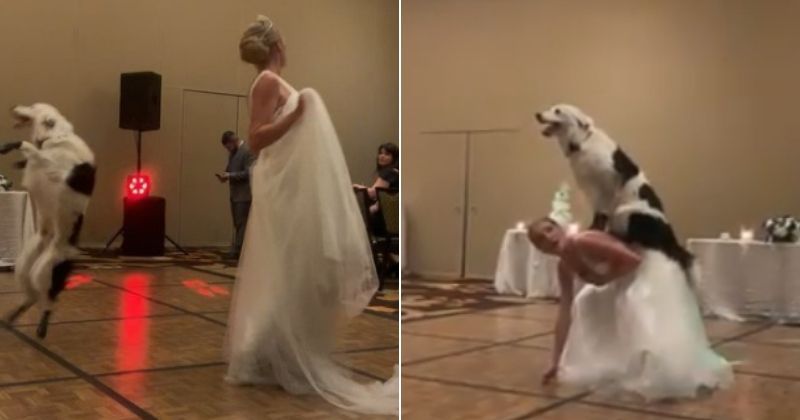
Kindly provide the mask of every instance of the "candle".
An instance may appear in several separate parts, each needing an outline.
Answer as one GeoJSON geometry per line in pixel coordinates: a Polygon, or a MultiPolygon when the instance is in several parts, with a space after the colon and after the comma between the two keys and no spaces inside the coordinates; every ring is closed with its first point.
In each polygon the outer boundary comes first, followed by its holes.
{"type": "Polygon", "coordinates": [[[579,228],[579,224],[577,223],[573,223],[569,225],[568,224],[567,233],[572,234],[578,233],[580,229],[579,228]]]}
{"type": "Polygon", "coordinates": [[[745,229],[743,227],[740,231],[740,240],[745,241],[749,241],[753,240],[754,235],[753,234],[753,230],[749,229],[745,229]]]}

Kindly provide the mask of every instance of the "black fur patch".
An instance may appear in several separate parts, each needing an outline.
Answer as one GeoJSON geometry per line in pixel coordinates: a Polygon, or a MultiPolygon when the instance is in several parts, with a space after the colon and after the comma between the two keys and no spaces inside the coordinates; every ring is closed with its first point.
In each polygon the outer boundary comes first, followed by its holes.
{"type": "Polygon", "coordinates": [[[71,245],[75,246],[77,245],[80,233],[81,232],[84,219],[84,217],[81,213],[76,219],[74,223],[72,232],[68,240],[71,245]]]}
{"type": "Polygon", "coordinates": [[[91,197],[95,184],[95,178],[96,168],[87,162],[74,167],[67,179],[66,183],[75,191],[91,197]]]}
{"type": "Polygon", "coordinates": [[[640,186],[638,193],[639,197],[640,198],[648,203],[650,207],[657,209],[663,213],[664,211],[662,203],[660,199],[653,188],[648,184],[644,184],[640,186]]]}
{"type": "Polygon", "coordinates": [[[604,214],[600,213],[595,213],[591,224],[589,228],[590,230],[594,230],[605,231],[606,226],[608,222],[608,216],[604,214]]]}
{"type": "Polygon", "coordinates": [[[46,336],[48,331],[49,320],[51,315],[51,310],[47,310],[43,312],[43,313],[36,331],[37,337],[43,340],[46,336]]]}
{"type": "Polygon", "coordinates": [[[48,296],[52,301],[56,300],[57,296],[63,291],[66,286],[67,279],[73,268],[73,262],[68,260],[60,263],[54,266],[52,274],[52,281],[51,286],[48,292],[48,296]]]}
{"type": "Polygon", "coordinates": [[[688,270],[692,264],[694,256],[679,243],[671,225],[661,219],[647,214],[639,213],[635,213],[630,216],[627,230],[621,239],[626,242],[640,245],[646,248],[661,251],[669,258],[677,262],[684,270],[688,270]]]}
{"type": "Polygon", "coordinates": [[[640,173],[640,169],[630,158],[627,154],[623,152],[621,148],[617,147],[612,156],[614,169],[621,176],[621,184],[624,185],[631,179],[640,173]]]}
{"type": "Polygon", "coordinates": [[[567,150],[567,155],[570,155],[577,152],[581,150],[580,146],[574,143],[570,142],[568,145],[567,150]]]}

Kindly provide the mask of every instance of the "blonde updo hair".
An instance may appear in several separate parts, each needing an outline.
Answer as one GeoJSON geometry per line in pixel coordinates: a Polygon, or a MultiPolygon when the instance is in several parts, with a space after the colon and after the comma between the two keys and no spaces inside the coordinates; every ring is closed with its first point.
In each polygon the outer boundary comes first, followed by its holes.
{"type": "Polygon", "coordinates": [[[249,64],[260,65],[266,63],[271,59],[273,54],[276,50],[275,46],[282,39],[280,34],[272,21],[267,16],[259,15],[254,23],[250,24],[244,32],[241,38],[239,46],[241,59],[249,64]]]}

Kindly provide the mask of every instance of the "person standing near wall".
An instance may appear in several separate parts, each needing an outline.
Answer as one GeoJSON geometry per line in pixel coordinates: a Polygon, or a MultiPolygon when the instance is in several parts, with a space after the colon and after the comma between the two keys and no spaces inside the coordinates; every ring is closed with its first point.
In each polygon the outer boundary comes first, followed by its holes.
{"type": "Polygon", "coordinates": [[[245,229],[250,209],[252,199],[250,181],[250,168],[253,162],[254,158],[246,144],[233,131],[227,131],[223,133],[221,141],[223,146],[229,151],[229,157],[227,166],[224,174],[217,174],[219,182],[229,182],[231,210],[235,232],[232,247],[228,257],[237,260],[241,251],[245,229]]]}

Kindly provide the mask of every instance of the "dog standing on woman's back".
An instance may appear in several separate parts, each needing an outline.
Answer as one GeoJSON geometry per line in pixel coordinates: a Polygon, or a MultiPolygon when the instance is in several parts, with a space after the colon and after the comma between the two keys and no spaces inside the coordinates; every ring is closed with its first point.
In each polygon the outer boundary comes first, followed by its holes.
{"type": "Polygon", "coordinates": [[[64,289],[73,265],[71,259],[78,253],[77,244],[87,206],[94,189],[96,168],[94,154],[85,142],[75,134],[71,124],[54,106],[38,103],[31,106],[17,106],[12,109],[12,114],[18,123],[14,127],[31,127],[31,141],[13,142],[0,146],[0,154],[5,154],[13,150],[19,150],[25,158],[22,186],[29,194],[34,212],[35,230],[33,237],[26,241],[16,263],[15,276],[24,293],[24,301],[4,318],[10,324],[38,302],[43,310],[36,336],[42,338],[46,336],[50,316],[59,293],[64,289]]]}
{"type": "Polygon", "coordinates": [[[578,186],[589,197],[595,214],[590,229],[607,230],[627,242],[637,244],[646,248],[659,250],[676,262],[691,276],[692,254],[680,244],[664,213],[664,208],[660,199],[642,171],[611,137],[601,130],[595,127],[593,119],[573,105],[561,104],[536,114],[536,120],[545,126],[542,134],[546,137],[556,137],[563,152],[569,162],[578,186]]]}

